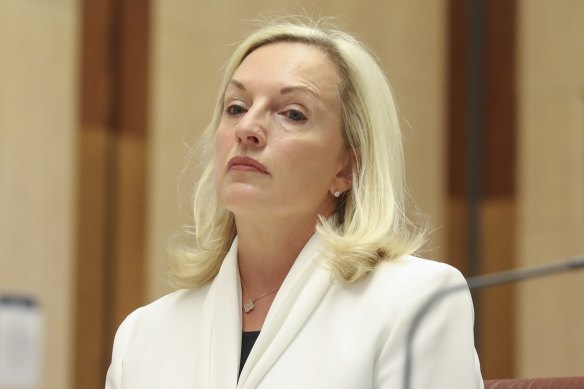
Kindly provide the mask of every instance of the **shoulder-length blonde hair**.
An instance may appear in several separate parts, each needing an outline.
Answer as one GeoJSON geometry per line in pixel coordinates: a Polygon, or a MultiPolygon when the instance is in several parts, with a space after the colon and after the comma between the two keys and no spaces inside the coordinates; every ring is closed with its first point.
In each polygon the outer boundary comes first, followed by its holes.
{"type": "Polygon", "coordinates": [[[324,51],[337,66],[342,81],[339,89],[342,111],[343,135],[346,147],[353,152],[354,158],[351,189],[341,196],[336,214],[328,219],[321,218],[317,231],[324,243],[327,263],[332,273],[341,283],[352,283],[372,271],[379,262],[415,252],[422,245],[424,233],[414,228],[405,215],[405,201],[404,166],[401,135],[395,103],[388,81],[374,58],[361,43],[352,36],[320,22],[292,21],[270,23],[252,34],[237,47],[227,64],[211,123],[205,131],[197,148],[193,149],[192,156],[206,165],[200,166],[202,173],[195,187],[192,201],[194,214],[193,243],[176,248],[171,266],[171,278],[177,287],[195,287],[205,284],[214,278],[236,235],[234,216],[218,203],[213,181],[214,139],[223,111],[224,92],[236,69],[251,52],[264,45],[282,41],[303,43],[317,47],[324,51]]]}

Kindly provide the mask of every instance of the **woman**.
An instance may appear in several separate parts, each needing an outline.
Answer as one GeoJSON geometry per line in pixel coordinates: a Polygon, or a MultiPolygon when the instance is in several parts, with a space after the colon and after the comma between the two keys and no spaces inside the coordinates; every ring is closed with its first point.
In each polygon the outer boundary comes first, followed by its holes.
{"type": "MultiPolygon", "coordinates": [[[[422,234],[412,232],[404,210],[403,156],[395,105],[387,81],[372,56],[351,36],[329,28],[292,23],[272,24],[251,35],[236,50],[227,67],[212,123],[207,130],[201,159],[207,162],[194,194],[195,240],[193,247],[178,254],[173,272],[182,289],[132,313],[118,329],[106,389],[186,388],[403,388],[407,335],[414,317],[431,295],[465,282],[460,273],[447,265],[410,256],[422,243],[422,234]]],[[[480,388],[482,382],[473,342],[473,310],[469,292],[453,294],[426,313],[413,338],[412,388],[480,388]]]]}

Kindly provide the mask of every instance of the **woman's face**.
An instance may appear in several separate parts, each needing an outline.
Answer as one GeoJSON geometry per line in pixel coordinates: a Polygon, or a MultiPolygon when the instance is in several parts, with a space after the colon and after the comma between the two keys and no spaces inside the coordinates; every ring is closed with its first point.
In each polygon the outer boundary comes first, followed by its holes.
{"type": "Polygon", "coordinates": [[[333,214],[337,200],[330,194],[336,191],[343,192],[349,189],[350,160],[343,144],[341,133],[341,111],[338,93],[339,77],[336,67],[319,48],[301,43],[279,42],[260,47],[248,55],[236,71],[225,92],[224,109],[216,137],[215,181],[216,189],[221,204],[237,216],[276,217],[297,217],[333,214]]]}

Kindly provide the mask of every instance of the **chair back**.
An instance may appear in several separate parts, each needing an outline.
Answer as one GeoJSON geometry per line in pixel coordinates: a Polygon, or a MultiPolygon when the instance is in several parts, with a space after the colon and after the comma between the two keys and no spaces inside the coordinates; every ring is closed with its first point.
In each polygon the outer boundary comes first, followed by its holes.
{"type": "Polygon", "coordinates": [[[569,377],[547,378],[537,378],[515,379],[487,380],[485,382],[485,389],[584,389],[584,376],[582,377],[569,377]]]}

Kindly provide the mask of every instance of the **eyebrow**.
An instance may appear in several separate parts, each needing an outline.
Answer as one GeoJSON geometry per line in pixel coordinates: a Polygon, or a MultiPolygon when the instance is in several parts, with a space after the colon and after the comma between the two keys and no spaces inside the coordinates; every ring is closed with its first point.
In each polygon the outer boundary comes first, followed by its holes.
{"type": "Polygon", "coordinates": [[[240,82],[234,79],[231,79],[229,83],[233,85],[239,89],[246,91],[246,89],[244,85],[240,82]]]}
{"type": "MultiPolygon", "coordinates": [[[[287,94],[299,91],[303,92],[307,92],[315,97],[319,97],[318,93],[312,88],[305,85],[293,85],[284,87],[280,90],[280,94],[287,94]]],[[[244,84],[239,81],[235,79],[231,79],[229,83],[230,84],[243,91],[247,90],[244,85],[244,84]]]]}
{"type": "Polygon", "coordinates": [[[279,91],[281,94],[285,94],[292,93],[298,91],[307,92],[315,97],[319,97],[318,93],[312,88],[309,87],[304,85],[292,85],[294,86],[289,86],[285,87],[279,91]]]}

